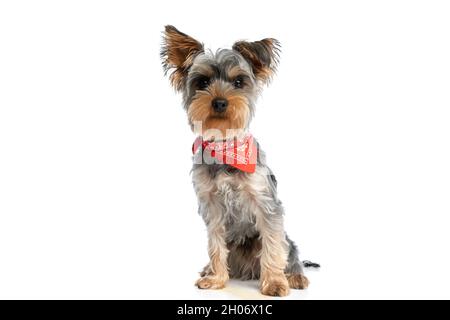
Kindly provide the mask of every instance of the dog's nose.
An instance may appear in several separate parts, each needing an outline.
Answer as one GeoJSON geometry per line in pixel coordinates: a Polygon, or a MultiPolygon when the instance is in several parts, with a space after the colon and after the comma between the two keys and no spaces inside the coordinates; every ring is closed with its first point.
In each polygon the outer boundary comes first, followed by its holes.
{"type": "Polygon", "coordinates": [[[212,101],[212,106],[213,108],[216,112],[221,113],[225,111],[228,105],[228,101],[225,99],[221,98],[217,98],[212,101]]]}

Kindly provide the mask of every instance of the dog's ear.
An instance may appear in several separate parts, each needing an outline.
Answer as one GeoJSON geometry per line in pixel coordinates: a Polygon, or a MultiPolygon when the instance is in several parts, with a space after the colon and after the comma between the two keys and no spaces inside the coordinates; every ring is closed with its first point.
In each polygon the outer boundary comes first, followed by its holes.
{"type": "Polygon", "coordinates": [[[163,67],[166,73],[166,74],[171,70],[170,79],[173,86],[176,90],[182,90],[185,84],[187,73],[193,62],[194,57],[199,53],[203,51],[203,45],[199,42],[191,37],[181,32],[171,25],[166,25],[163,37],[163,42],[161,52],[161,56],[163,67]]]}
{"type": "Polygon", "coordinates": [[[251,65],[256,78],[264,83],[268,83],[271,78],[275,73],[279,58],[280,48],[280,44],[278,40],[271,38],[267,38],[262,40],[253,42],[239,41],[234,44],[232,48],[243,56],[251,65]]]}

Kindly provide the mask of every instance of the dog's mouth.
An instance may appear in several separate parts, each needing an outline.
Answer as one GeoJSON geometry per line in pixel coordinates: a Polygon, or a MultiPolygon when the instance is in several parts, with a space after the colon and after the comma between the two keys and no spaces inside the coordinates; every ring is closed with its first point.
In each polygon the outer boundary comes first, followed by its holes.
{"type": "Polygon", "coordinates": [[[227,120],[228,118],[229,117],[225,114],[213,113],[215,114],[213,114],[209,116],[208,115],[208,119],[213,120],[227,120]]]}
{"type": "Polygon", "coordinates": [[[246,100],[241,97],[239,98],[227,97],[228,103],[226,110],[215,110],[211,105],[211,100],[209,96],[200,96],[192,102],[188,110],[189,120],[194,131],[198,134],[204,136],[218,136],[219,134],[223,137],[234,136],[247,127],[250,115],[250,111],[246,100]]]}

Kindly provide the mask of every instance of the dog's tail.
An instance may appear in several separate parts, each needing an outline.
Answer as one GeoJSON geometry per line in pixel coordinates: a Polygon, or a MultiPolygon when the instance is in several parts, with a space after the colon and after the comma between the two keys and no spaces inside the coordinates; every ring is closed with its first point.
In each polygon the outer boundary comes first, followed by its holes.
{"type": "Polygon", "coordinates": [[[302,262],[304,267],[307,268],[316,268],[314,269],[320,268],[320,264],[313,262],[312,262],[308,260],[303,260],[302,262]]]}

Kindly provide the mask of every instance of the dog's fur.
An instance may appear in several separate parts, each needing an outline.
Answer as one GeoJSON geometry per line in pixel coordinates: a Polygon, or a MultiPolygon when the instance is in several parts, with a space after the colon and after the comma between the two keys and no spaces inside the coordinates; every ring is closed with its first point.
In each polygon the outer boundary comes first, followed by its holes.
{"type": "MultiPolygon", "coordinates": [[[[199,211],[207,226],[209,240],[208,247],[210,262],[201,273],[201,277],[196,284],[200,289],[216,289],[223,288],[230,277],[244,279],[260,279],[261,293],[273,296],[286,296],[289,292],[289,288],[304,289],[308,286],[308,279],[303,275],[302,264],[299,260],[296,246],[286,235],[283,225],[283,207],[277,196],[277,181],[266,163],[265,153],[258,147],[258,159],[255,173],[246,173],[222,163],[206,164],[201,153],[194,155],[193,182],[199,204],[199,211]]],[[[175,89],[182,92],[184,106],[193,131],[207,139],[221,135],[229,139],[246,132],[254,112],[256,99],[263,85],[268,83],[275,72],[278,60],[279,44],[274,38],[253,42],[240,41],[235,43],[231,49],[221,49],[214,53],[205,50],[201,43],[171,26],[166,26],[164,34],[161,55],[165,71],[170,73],[170,80],[175,89]],[[225,112],[218,113],[211,106],[214,99],[219,98],[229,101],[225,112]]]]}

